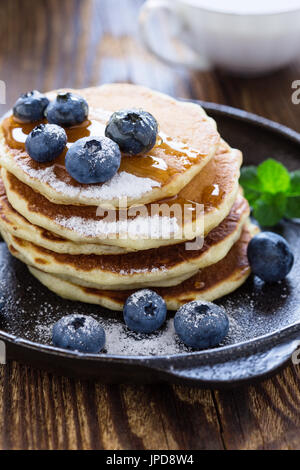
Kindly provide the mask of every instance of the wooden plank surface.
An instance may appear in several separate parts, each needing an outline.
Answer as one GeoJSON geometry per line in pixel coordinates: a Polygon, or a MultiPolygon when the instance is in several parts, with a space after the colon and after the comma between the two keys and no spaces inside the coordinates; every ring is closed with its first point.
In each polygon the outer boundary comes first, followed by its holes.
{"type": "MultiPolygon", "coordinates": [[[[299,368],[291,365],[271,379],[260,384],[224,392],[201,391],[181,386],[162,385],[150,386],[107,386],[57,377],[14,363],[0,368],[0,449],[249,449],[300,449],[300,417],[299,368]]],[[[125,81],[143,84],[176,96],[195,98],[227,104],[248,110],[285,124],[300,131],[300,107],[291,103],[292,81],[300,78],[300,62],[269,77],[250,79],[230,77],[219,71],[197,73],[174,69],[162,64],[145,52],[138,37],[137,17],[142,0],[0,0],[0,79],[7,83],[7,104],[0,107],[2,112],[9,108],[20,93],[34,88],[45,90],[61,87],[80,87],[118,81],[125,81]]]]}

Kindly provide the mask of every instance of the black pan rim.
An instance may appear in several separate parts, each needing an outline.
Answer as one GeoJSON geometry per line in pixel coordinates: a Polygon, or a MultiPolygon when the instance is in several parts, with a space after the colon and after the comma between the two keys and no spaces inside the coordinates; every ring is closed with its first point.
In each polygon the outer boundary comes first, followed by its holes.
{"type": "Polygon", "coordinates": [[[211,356],[217,359],[222,358],[222,362],[226,362],[229,354],[225,357],[224,353],[240,353],[234,355],[235,358],[240,357],[246,349],[248,353],[258,352],[266,349],[273,344],[275,339],[281,342],[296,337],[300,334],[300,321],[269,334],[259,336],[250,340],[230,345],[204,350],[178,354],[154,356],[133,356],[102,354],[88,354],[77,351],[66,350],[44,344],[34,342],[0,331],[0,340],[4,340],[13,344],[41,352],[41,350],[53,355],[66,357],[74,359],[79,358],[85,360],[109,361],[126,362],[145,362],[150,363],[155,362],[159,359],[168,361],[175,360],[180,360],[184,358],[197,358],[202,357],[209,360],[211,356]]]}

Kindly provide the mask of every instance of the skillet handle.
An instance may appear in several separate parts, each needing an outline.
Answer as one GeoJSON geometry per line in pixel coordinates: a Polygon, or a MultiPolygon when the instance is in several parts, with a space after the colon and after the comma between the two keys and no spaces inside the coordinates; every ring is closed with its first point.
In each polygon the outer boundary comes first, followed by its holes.
{"type": "Polygon", "coordinates": [[[241,357],[230,359],[223,362],[221,358],[218,362],[202,364],[197,364],[197,357],[191,359],[190,364],[177,368],[176,365],[167,373],[170,381],[170,374],[176,382],[181,381],[188,382],[195,385],[206,388],[231,387],[251,380],[258,379],[271,374],[286,363],[288,360],[292,359],[294,364],[300,364],[300,335],[296,339],[283,342],[267,350],[245,355],[241,355],[241,357]]]}

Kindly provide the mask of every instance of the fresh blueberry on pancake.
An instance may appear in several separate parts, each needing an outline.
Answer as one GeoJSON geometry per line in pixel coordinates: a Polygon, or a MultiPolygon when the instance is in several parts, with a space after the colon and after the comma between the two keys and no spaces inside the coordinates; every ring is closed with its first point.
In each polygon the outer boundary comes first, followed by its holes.
{"type": "Polygon", "coordinates": [[[51,102],[48,106],[45,112],[45,115],[49,123],[57,124],[64,127],[68,127],[80,124],[84,122],[88,118],[89,108],[87,101],[80,96],[69,92],[65,93],[59,93],[55,101],[51,102]]]}
{"type": "Polygon", "coordinates": [[[65,148],[67,143],[67,137],[66,133],[64,129],[56,125],[50,124],[40,124],[32,130],[32,131],[28,136],[25,143],[27,152],[33,160],[41,163],[50,162],[57,158],[61,154],[65,148]]]}
{"type": "Polygon", "coordinates": [[[124,306],[123,314],[125,323],[130,330],[140,333],[151,333],[157,330],[162,326],[166,319],[167,309],[166,304],[162,297],[153,291],[146,289],[135,292],[127,299],[124,306]]]}
{"type": "Polygon", "coordinates": [[[265,282],[277,282],[283,280],[288,275],[292,268],[294,261],[294,256],[288,243],[282,236],[272,232],[262,232],[254,237],[249,244],[247,253],[252,272],[265,282]]]}
{"type": "Polygon", "coordinates": [[[77,182],[84,184],[103,183],[111,179],[117,172],[120,166],[121,160],[121,155],[120,150],[117,144],[111,140],[105,137],[93,137],[83,138],[75,142],[70,148],[67,153],[65,161],[65,165],[68,172],[77,182]]]}
{"type": "Polygon", "coordinates": [[[31,122],[38,121],[44,119],[44,114],[45,110],[49,103],[49,99],[43,94],[36,90],[32,91],[24,94],[22,94],[16,102],[13,108],[13,113],[14,117],[23,122],[31,122]]]}
{"type": "Polygon", "coordinates": [[[177,312],[174,319],[174,326],[177,334],[184,344],[195,349],[205,349],[217,346],[225,338],[228,333],[229,327],[229,319],[223,308],[220,307],[212,303],[204,301],[193,301],[181,307],[177,312]]]}
{"type": "Polygon", "coordinates": [[[53,326],[52,337],[53,344],[57,347],[64,349],[77,351],[85,353],[99,353],[104,347],[106,338],[104,329],[101,326],[96,320],[89,316],[79,315],[69,315],[62,318],[53,326]]]}
{"type": "Polygon", "coordinates": [[[149,151],[155,146],[158,132],[158,125],[156,119],[149,113],[143,110],[131,109],[129,110],[121,110],[113,113],[106,127],[105,135],[116,142],[119,146],[122,152],[129,155],[143,154],[149,151]]]}

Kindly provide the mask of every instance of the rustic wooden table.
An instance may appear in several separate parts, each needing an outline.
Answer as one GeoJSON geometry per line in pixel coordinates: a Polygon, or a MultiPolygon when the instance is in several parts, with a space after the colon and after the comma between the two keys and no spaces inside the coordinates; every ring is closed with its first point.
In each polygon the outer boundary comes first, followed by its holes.
{"type": "MultiPolygon", "coordinates": [[[[88,383],[58,377],[15,363],[0,368],[0,449],[238,449],[300,449],[300,369],[291,365],[272,379],[259,384],[224,392],[201,391],[181,386],[162,385],[148,386],[105,386],[100,383],[88,383]]],[[[138,37],[137,19],[142,0],[0,0],[0,79],[5,81],[7,86],[7,105],[0,105],[3,112],[10,107],[20,93],[35,88],[42,90],[63,87],[82,87],[106,82],[125,81],[143,84],[173,95],[224,103],[257,113],[300,131],[300,107],[291,103],[292,81],[300,78],[300,62],[272,76],[256,79],[242,79],[229,77],[220,72],[195,73],[174,69],[160,63],[143,50],[138,37]]]]}

